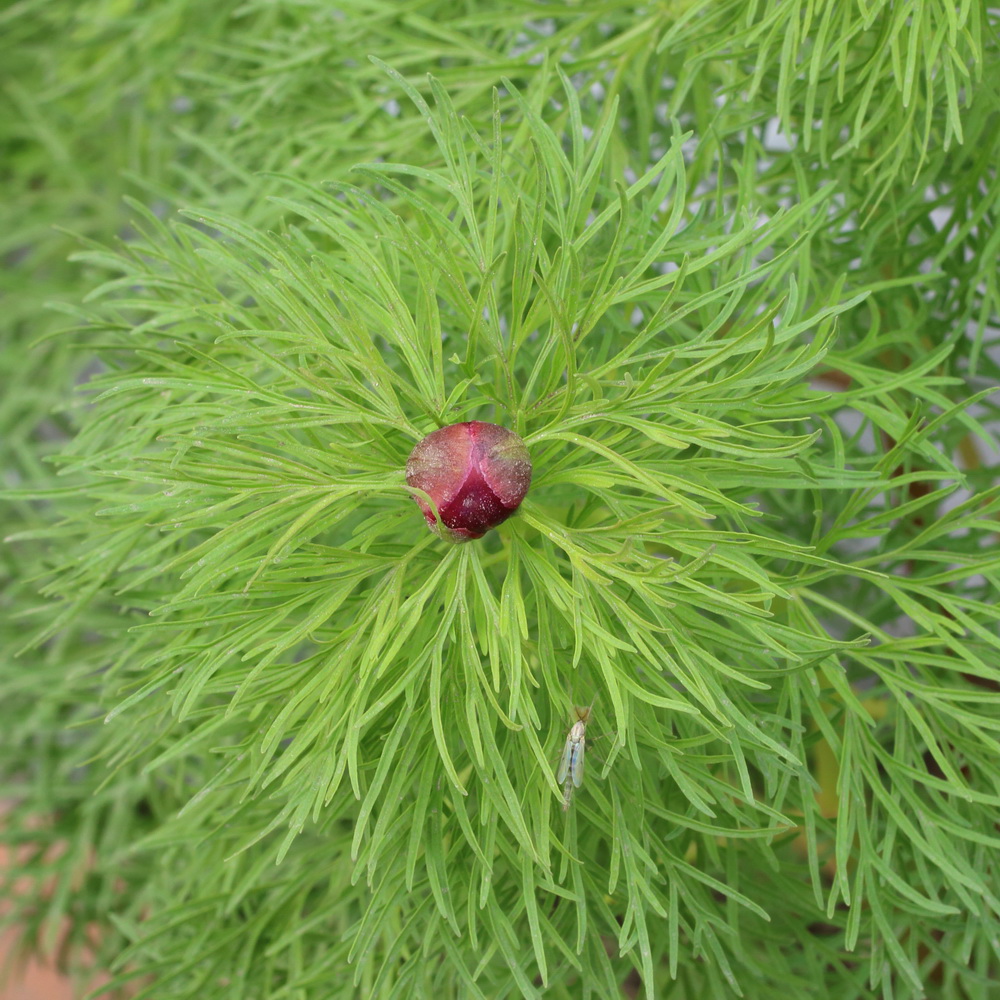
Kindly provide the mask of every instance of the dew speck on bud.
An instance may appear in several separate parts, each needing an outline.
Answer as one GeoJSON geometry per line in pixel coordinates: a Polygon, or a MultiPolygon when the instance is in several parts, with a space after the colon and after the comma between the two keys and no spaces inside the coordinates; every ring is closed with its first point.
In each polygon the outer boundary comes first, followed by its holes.
{"type": "Polygon", "coordinates": [[[441,519],[440,528],[430,505],[421,497],[415,497],[430,528],[455,542],[479,538],[511,516],[524,498],[531,482],[532,468],[527,449],[520,437],[511,431],[498,425],[479,421],[469,421],[444,427],[429,434],[414,447],[406,465],[406,481],[409,486],[422,490],[434,501],[441,519]]]}

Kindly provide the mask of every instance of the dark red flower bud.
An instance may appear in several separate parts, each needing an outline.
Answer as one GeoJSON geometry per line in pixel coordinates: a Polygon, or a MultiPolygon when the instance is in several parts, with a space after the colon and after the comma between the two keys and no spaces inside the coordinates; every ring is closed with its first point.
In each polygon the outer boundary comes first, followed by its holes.
{"type": "MultiPolygon", "coordinates": [[[[447,426],[429,434],[416,445],[406,464],[407,485],[423,490],[433,499],[442,521],[441,534],[455,541],[462,541],[478,538],[510,517],[521,503],[529,488],[532,471],[529,455],[521,438],[508,429],[487,422],[471,421],[447,426]]],[[[415,497],[431,530],[439,530],[433,510],[422,497],[415,497]]]]}

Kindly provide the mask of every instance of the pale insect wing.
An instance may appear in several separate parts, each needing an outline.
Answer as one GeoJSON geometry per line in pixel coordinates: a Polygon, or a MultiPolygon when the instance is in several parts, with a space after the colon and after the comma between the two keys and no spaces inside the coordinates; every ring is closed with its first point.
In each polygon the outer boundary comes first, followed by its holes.
{"type": "Polygon", "coordinates": [[[583,784],[584,768],[584,761],[585,741],[581,738],[575,748],[572,769],[572,780],[575,787],[579,787],[583,784]]]}
{"type": "Polygon", "coordinates": [[[562,752],[556,778],[557,783],[561,784],[566,781],[567,775],[569,774],[573,753],[573,745],[571,740],[567,739],[562,752]]]}

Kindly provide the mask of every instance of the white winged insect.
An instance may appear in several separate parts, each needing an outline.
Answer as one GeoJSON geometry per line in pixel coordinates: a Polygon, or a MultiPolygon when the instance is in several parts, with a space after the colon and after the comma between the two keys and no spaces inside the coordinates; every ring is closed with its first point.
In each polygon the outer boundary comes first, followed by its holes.
{"type": "Polygon", "coordinates": [[[581,786],[583,781],[586,738],[586,726],[591,716],[591,707],[574,706],[575,720],[568,733],[561,757],[556,778],[558,783],[564,787],[563,811],[569,810],[573,789],[581,786]]]}

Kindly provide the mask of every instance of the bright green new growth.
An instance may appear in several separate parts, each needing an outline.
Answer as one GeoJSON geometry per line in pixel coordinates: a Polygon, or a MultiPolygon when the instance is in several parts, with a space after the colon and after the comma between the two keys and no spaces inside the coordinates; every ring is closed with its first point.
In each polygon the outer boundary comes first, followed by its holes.
{"type": "MultiPolygon", "coordinates": [[[[69,913],[76,944],[99,922],[98,959],[147,998],[526,997],[989,997],[997,970],[998,725],[997,491],[987,466],[995,417],[999,143],[995,29],[980,6],[815,4],[531,5],[344,5],[342,21],[327,23],[326,5],[246,5],[238,38],[213,19],[190,82],[214,110],[175,138],[176,176],[150,179],[119,245],[80,252],[91,294],[61,341],[91,345],[101,360],[48,485],[35,459],[6,458],[28,478],[10,572],[22,595],[35,575],[47,603],[19,660],[5,665],[1,713],[7,792],[18,800],[7,839],[64,846],[60,862],[31,861],[29,874],[58,873],[54,893],[25,899],[19,915],[48,934],[69,913]],[[435,427],[475,418],[511,426],[530,447],[535,479],[518,515],[480,541],[452,548],[429,534],[402,476],[412,444],[435,427]],[[564,815],[554,770],[576,705],[592,704],[586,781],[564,815]],[[315,78],[336,57],[344,91],[323,105],[315,78]],[[782,150],[764,126],[775,119],[796,142],[782,150]],[[364,51],[385,58],[341,67],[364,51]]],[[[87,229],[110,244],[115,225],[87,229]]]]}

